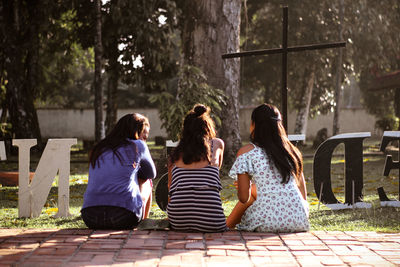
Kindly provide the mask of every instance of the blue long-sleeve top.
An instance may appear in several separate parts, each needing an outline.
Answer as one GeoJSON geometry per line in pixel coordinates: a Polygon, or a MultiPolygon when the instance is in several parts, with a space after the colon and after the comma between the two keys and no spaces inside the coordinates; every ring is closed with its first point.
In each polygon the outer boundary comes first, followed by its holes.
{"type": "Polygon", "coordinates": [[[139,189],[138,178],[145,179],[153,179],[156,175],[156,171],[155,166],[146,143],[140,140],[129,140],[129,144],[118,148],[117,150],[119,158],[110,150],[104,151],[99,157],[94,168],[90,164],[88,185],[84,197],[84,201],[82,209],[87,207],[98,206],[115,206],[124,208],[135,213],[138,219],[142,218],[142,207],[143,205],[139,189]]]}

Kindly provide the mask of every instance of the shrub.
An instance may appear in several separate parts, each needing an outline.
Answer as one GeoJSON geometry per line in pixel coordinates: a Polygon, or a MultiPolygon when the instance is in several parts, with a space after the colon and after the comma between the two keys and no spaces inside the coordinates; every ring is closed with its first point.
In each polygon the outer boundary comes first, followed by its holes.
{"type": "Polygon", "coordinates": [[[158,104],[159,115],[162,122],[162,126],[166,129],[169,138],[176,142],[179,138],[179,135],[181,131],[183,120],[188,111],[197,103],[203,104],[210,107],[212,111],[211,114],[215,122],[217,127],[221,125],[220,113],[223,105],[225,105],[226,96],[222,90],[214,88],[208,85],[206,76],[199,68],[192,66],[186,65],[181,68],[178,74],[179,78],[177,94],[175,96],[169,92],[165,91],[149,98],[150,102],[158,104]]]}

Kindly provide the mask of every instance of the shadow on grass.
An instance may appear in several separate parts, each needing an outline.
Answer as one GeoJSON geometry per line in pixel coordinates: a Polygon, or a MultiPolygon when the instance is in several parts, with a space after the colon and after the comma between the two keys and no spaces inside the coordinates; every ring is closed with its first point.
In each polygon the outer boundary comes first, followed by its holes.
{"type": "Polygon", "coordinates": [[[0,187],[0,217],[2,218],[0,221],[0,227],[13,228],[86,228],[86,227],[81,218],[80,212],[83,202],[83,195],[86,189],[87,184],[74,184],[70,186],[70,211],[71,215],[70,217],[56,218],[54,217],[58,211],[57,207],[58,201],[58,187],[53,186],[50,191],[46,202],[39,217],[31,218],[18,218],[18,187],[0,187]]]}
{"type": "MultiPolygon", "coordinates": [[[[82,225],[83,222],[81,216],[75,216],[77,217],[69,218],[59,218],[55,223],[55,225],[60,226],[62,226],[66,224],[71,224],[82,225]]],[[[84,228],[86,227],[83,223],[83,227],[78,227],[80,228],[84,228]]]]}
{"type": "Polygon", "coordinates": [[[386,207],[373,207],[370,209],[357,209],[339,210],[335,211],[331,210],[314,211],[310,213],[311,230],[343,231],[366,231],[389,232],[400,232],[400,208],[386,207]]]}
{"type": "MultiPolygon", "coordinates": [[[[0,208],[12,208],[17,207],[18,203],[18,187],[0,187],[0,208]]],[[[70,194],[70,206],[82,205],[83,201],[83,196],[87,186],[86,184],[75,184],[69,186],[70,194]]],[[[58,186],[52,186],[49,193],[45,206],[53,206],[57,203],[58,197],[58,186]]]]}

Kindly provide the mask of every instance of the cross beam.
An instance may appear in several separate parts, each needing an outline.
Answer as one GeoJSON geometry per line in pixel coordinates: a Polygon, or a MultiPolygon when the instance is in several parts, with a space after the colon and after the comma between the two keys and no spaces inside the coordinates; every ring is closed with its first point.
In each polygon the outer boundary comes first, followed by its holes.
{"type": "Polygon", "coordinates": [[[288,25],[288,6],[283,7],[282,42],[282,48],[266,49],[247,51],[225,54],[221,55],[223,59],[235,58],[239,57],[255,56],[273,54],[282,54],[282,78],[281,101],[281,109],[283,120],[283,124],[286,130],[288,130],[287,121],[287,54],[290,52],[296,52],[310,50],[316,50],[333,48],[344,47],[346,46],[346,42],[337,42],[321,44],[315,44],[298,46],[288,47],[287,41],[288,25]]]}
{"type": "MultiPolygon", "coordinates": [[[[240,57],[253,56],[263,55],[274,54],[278,54],[283,52],[283,48],[274,48],[272,49],[264,49],[248,51],[239,52],[235,53],[223,54],[222,57],[224,59],[240,57]]],[[[326,49],[340,47],[345,47],[346,43],[347,42],[335,42],[333,43],[320,44],[316,44],[297,46],[289,47],[287,48],[287,52],[296,52],[300,51],[313,50],[326,49]]]]}

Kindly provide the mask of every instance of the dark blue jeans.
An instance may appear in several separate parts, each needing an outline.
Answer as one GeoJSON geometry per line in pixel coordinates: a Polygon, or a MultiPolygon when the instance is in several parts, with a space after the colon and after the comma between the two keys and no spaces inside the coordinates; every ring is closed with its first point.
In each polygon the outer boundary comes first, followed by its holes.
{"type": "Polygon", "coordinates": [[[93,229],[113,229],[117,230],[128,229],[132,229],[137,226],[140,221],[134,213],[126,209],[120,207],[112,206],[95,206],[91,207],[88,207],[81,210],[82,218],[88,228],[93,229]]]}

